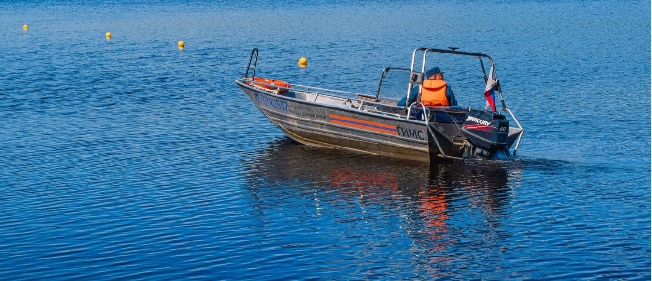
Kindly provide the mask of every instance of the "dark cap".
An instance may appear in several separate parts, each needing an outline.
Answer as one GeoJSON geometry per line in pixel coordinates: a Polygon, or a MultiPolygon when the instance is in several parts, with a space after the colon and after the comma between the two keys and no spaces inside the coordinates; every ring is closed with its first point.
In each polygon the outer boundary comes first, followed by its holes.
{"type": "Polygon", "coordinates": [[[441,73],[443,74],[443,72],[441,72],[439,67],[434,67],[429,69],[425,72],[425,76],[428,77],[429,77],[433,75],[441,73]]]}

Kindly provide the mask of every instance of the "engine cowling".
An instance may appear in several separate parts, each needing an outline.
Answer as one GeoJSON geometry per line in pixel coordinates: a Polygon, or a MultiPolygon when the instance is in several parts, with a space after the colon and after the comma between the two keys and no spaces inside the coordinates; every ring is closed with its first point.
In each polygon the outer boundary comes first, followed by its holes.
{"type": "Polygon", "coordinates": [[[491,157],[498,152],[507,152],[507,144],[509,128],[509,122],[504,115],[491,111],[472,109],[465,115],[462,131],[467,139],[476,147],[476,154],[487,158],[491,157]]]}

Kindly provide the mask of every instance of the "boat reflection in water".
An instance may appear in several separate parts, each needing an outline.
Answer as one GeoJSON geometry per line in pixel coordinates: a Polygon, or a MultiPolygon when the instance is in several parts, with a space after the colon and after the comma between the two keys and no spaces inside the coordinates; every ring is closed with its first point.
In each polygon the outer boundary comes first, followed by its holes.
{"type": "Polygon", "coordinates": [[[402,239],[411,239],[409,251],[418,264],[444,266],[455,258],[456,253],[468,251],[487,251],[487,249],[471,249],[477,245],[494,245],[501,236],[496,233],[513,185],[509,182],[518,172],[511,172],[515,167],[506,168],[509,162],[475,161],[432,163],[414,162],[332,149],[317,148],[298,144],[287,137],[273,142],[244,163],[248,171],[249,188],[254,200],[255,208],[269,215],[304,208],[291,222],[306,226],[325,216],[336,222],[325,227],[346,227],[339,239],[347,239],[346,232],[351,231],[350,236],[390,235],[389,243],[398,243],[402,239]],[[342,222],[355,224],[349,227],[341,226],[342,222]],[[313,211],[305,211],[306,206],[312,206],[313,211]],[[364,221],[364,229],[356,224],[364,221]]]}

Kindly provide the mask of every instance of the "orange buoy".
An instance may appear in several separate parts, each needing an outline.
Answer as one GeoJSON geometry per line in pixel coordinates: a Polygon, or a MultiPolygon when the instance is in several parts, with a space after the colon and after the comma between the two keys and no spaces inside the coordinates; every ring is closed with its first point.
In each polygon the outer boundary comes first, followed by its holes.
{"type": "Polygon", "coordinates": [[[254,77],[253,80],[256,85],[263,88],[272,90],[276,91],[278,89],[279,93],[283,93],[288,92],[288,88],[290,88],[291,84],[287,82],[280,80],[266,78],[260,77],[254,77]]]}

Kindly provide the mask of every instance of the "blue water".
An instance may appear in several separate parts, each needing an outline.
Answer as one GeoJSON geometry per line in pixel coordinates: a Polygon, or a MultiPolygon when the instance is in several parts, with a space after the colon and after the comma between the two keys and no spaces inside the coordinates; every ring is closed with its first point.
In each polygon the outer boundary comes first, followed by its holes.
{"type": "MultiPolygon", "coordinates": [[[[407,280],[599,279],[650,280],[650,242],[650,1],[390,1],[201,1],[52,1],[4,1],[0,12],[0,276],[5,280],[120,279],[136,280],[227,279],[232,280],[361,279],[407,280]],[[516,158],[502,162],[476,161],[427,165],[299,145],[288,139],[262,115],[232,82],[244,73],[251,48],[260,48],[258,73],[296,83],[373,94],[384,66],[407,67],[414,47],[441,47],[456,46],[468,51],[489,53],[494,59],[509,108],[515,112],[526,131],[516,158]],[[307,68],[298,68],[295,62],[304,55],[309,60],[307,68]],[[179,40],[186,41],[184,50],[176,48],[179,40]]],[[[466,87],[457,76],[447,76],[461,105],[482,101],[481,97],[463,94],[466,87]]]]}

